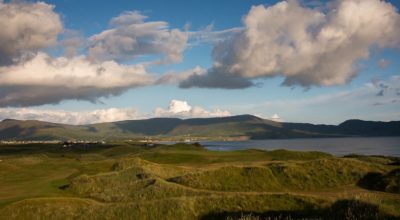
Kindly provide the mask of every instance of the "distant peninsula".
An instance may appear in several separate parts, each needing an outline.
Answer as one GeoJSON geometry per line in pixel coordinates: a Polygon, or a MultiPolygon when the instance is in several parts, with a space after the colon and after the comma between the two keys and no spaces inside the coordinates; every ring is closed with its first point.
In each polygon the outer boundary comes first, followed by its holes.
{"type": "Polygon", "coordinates": [[[227,140],[269,139],[304,138],[339,137],[366,137],[389,136],[400,136],[400,121],[383,122],[356,120],[348,120],[338,125],[329,125],[301,123],[277,122],[260,118],[252,115],[236,115],[238,116],[207,118],[194,118],[190,119],[168,118],[155,118],[139,120],[131,120],[93,124],[83,125],[71,125],[32,120],[22,120],[6,119],[0,122],[0,140],[7,141],[22,141],[26,140],[37,141],[47,141],[58,140],[62,141],[71,140],[88,140],[92,141],[107,140],[134,140],[145,139],[171,141],[176,141],[227,140]]]}

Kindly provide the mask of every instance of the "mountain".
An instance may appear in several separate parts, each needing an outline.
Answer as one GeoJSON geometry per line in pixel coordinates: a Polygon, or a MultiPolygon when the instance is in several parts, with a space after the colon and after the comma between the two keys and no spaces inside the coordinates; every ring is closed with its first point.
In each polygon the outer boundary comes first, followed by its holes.
{"type": "Polygon", "coordinates": [[[337,125],[317,125],[306,123],[281,123],[259,118],[251,115],[237,115],[239,116],[208,118],[178,119],[179,118],[156,118],[140,120],[132,120],[84,125],[70,125],[31,120],[23,121],[19,120],[7,119],[0,122],[0,140],[69,140],[73,139],[84,140],[136,139],[134,138],[152,137],[168,139],[181,139],[189,137],[193,138],[212,139],[266,139],[316,137],[368,136],[400,136],[400,121],[384,122],[380,122],[356,120],[349,120],[337,125]]]}

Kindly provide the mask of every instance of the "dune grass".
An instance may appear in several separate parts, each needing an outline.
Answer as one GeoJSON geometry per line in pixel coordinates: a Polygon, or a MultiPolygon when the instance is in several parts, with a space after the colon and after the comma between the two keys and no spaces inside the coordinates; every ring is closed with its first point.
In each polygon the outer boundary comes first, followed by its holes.
{"type": "Polygon", "coordinates": [[[219,213],[226,213],[239,212],[245,210],[257,212],[306,210],[310,212],[316,210],[324,206],[314,204],[321,204],[319,200],[311,198],[287,195],[239,195],[219,196],[215,195],[213,196],[183,197],[159,200],[116,203],[101,203],[88,199],[66,198],[51,198],[29,199],[17,202],[3,209],[0,215],[0,217],[8,217],[11,219],[31,219],[35,216],[41,216],[41,219],[191,219],[202,218],[219,213]]]}
{"type": "Polygon", "coordinates": [[[364,162],[346,159],[337,158],[316,160],[304,162],[295,162],[273,163],[263,167],[238,167],[232,166],[224,167],[214,170],[207,170],[203,172],[192,173],[168,179],[171,181],[194,188],[209,189],[220,191],[270,191],[307,190],[312,190],[336,187],[352,184],[354,184],[367,173],[373,171],[377,172],[385,170],[382,166],[369,164],[364,162]]]}
{"type": "Polygon", "coordinates": [[[392,163],[399,158],[367,157],[363,156],[340,158],[320,152],[295,152],[283,150],[270,151],[252,150],[217,152],[207,150],[198,145],[179,144],[170,146],[158,145],[150,148],[138,143],[121,142],[101,147],[66,149],[54,145],[36,146],[32,145],[16,146],[0,146],[0,219],[201,219],[248,218],[280,217],[324,219],[336,213],[349,214],[336,217],[371,217],[391,219],[400,218],[400,195],[394,190],[380,190],[366,187],[360,183],[373,173],[385,176],[381,180],[386,183],[387,189],[397,189],[399,166],[392,163]]]}

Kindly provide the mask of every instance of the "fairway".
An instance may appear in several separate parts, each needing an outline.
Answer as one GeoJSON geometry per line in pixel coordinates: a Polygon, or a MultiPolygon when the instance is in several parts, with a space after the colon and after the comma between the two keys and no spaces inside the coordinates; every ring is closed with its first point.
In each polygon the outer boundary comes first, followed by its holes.
{"type": "Polygon", "coordinates": [[[119,142],[100,146],[64,148],[58,144],[0,145],[0,219],[9,219],[176,219],[248,219],[273,218],[277,219],[300,218],[305,219],[320,218],[324,219],[335,214],[339,218],[380,218],[395,219],[400,217],[399,159],[391,157],[371,157],[354,155],[340,158],[322,152],[297,152],[282,150],[269,151],[255,150],[228,151],[220,152],[207,150],[198,144],[156,145],[150,148],[139,143],[119,142]],[[383,178],[373,178],[380,174],[383,178]]]}

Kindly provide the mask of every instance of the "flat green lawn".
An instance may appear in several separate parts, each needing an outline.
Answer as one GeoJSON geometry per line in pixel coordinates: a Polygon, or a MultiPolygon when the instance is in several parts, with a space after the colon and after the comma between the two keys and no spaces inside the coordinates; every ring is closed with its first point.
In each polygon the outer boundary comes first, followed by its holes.
{"type": "Polygon", "coordinates": [[[272,151],[250,150],[217,152],[207,150],[198,145],[179,144],[170,146],[160,145],[150,148],[138,144],[121,142],[104,146],[64,148],[57,145],[0,145],[0,219],[166,219],[237,219],[246,216],[281,219],[290,218],[328,218],[333,216],[338,219],[350,219],[355,216],[359,219],[366,219],[370,217],[393,219],[400,218],[400,194],[396,191],[400,184],[397,165],[389,165],[399,158],[352,156],[340,158],[320,152],[295,152],[283,150],[272,151]],[[382,182],[373,177],[380,175],[385,178],[382,182]]]}

